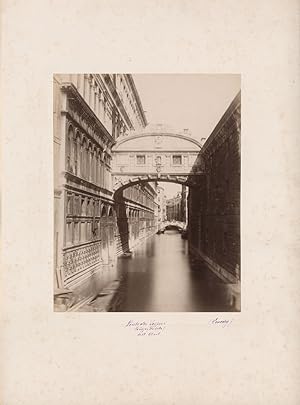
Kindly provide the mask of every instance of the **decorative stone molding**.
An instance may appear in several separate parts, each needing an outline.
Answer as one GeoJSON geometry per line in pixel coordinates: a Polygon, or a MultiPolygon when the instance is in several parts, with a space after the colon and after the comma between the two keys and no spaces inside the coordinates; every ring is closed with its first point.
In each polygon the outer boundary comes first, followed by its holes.
{"type": "Polygon", "coordinates": [[[184,185],[187,185],[191,187],[196,187],[199,185],[199,181],[204,175],[204,173],[194,173],[191,175],[164,174],[159,173],[139,176],[130,176],[126,175],[122,176],[114,176],[114,183],[113,190],[116,191],[121,188],[125,188],[139,183],[145,183],[153,181],[161,181],[172,182],[184,185]]]}
{"type": "Polygon", "coordinates": [[[95,243],[82,247],[73,249],[64,253],[63,256],[63,268],[64,278],[66,279],[73,275],[93,266],[100,263],[100,257],[99,253],[100,251],[100,242],[95,242],[95,243]]]}
{"type": "Polygon", "coordinates": [[[54,190],[54,197],[56,198],[60,198],[62,194],[62,189],[57,189],[56,187],[54,190]]]}
{"type": "Polygon", "coordinates": [[[62,91],[66,92],[67,96],[67,111],[65,111],[66,114],[82,128],[80,129],[88,134],[90,138],[100,146],[102,146],[100,141],[104,142],[111,147],[115,142],[113,138],[109,133],[105,127],[98,118],[93,111],[87,104],[75,87],[75,86],[70,83],[66,83],[61,86],[62,91]]]}
{"type": "Polygon", "coordinates": [[[156,147],[156,148],[160,147],[163,137],[168,137],[180,139],[187,141],[192,144],[196,145],[199,149],[200,152],[202,146],[200,142],[199,142],[195,139],[181,134],[168,132],[163,132],[159,133],[155,132],[144,132],[140,133],[133,133],[129,136],[119,137],[116,144],[115,144],[113,149],[117,151],[118,147],[124,143],[124,142],[128,142],[135,139],[147,137],[154,137],[154,143],[156,147]]]}

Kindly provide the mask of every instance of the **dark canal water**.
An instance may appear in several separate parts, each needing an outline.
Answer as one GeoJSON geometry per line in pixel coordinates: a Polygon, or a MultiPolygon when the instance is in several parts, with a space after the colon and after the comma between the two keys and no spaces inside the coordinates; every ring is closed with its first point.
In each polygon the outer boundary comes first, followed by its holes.
{"type": "Polygon", "coordinates": [[[235,311],[229,304],[227,286],[201,263],[190,257],[188,253],[188,242],[182,239],[180,234],[176,231],[167,231],[163,234],[152,236],[138,246],[131,257],[119,258],[117,264],[118,277],[121,281],[119,289],[112,306],[112,311],[136,312],[140,311],[147,312],[159,311],[163,312],[200,311],[235,311]]]}

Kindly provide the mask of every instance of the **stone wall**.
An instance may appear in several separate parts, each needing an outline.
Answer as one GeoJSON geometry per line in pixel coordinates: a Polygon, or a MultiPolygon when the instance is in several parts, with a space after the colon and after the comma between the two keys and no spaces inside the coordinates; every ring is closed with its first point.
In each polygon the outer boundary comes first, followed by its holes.
{"type": "Polygon", "coordinates": [[[239,92],[204,145],[198,157],[206,173],[201,180],[198,188],[191,188],[189,196],[189,231],[190,249],[200,256],[205,260],[209,267],[225,281],[231,283],[238,283],[240,279],[240,162],[240,108],[241,100],[239,92]]]}

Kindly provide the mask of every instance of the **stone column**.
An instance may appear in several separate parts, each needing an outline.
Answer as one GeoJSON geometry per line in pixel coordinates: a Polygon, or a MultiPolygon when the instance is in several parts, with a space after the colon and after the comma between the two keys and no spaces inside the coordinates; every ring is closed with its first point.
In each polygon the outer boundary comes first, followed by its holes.
{"type": "MultiPolygon", "coordinates": [[[[54,217],[55,227],[54,243],[55,249],[54,253],[55,273],[55,286],[58,288],[63,288],[64,284],[63,261],[63,254],[65,226],[65,196],[64,189],[65,179],[64,174],[65,168],[66,150],[67,122],[65,114],[59,114],[58,131],[55,135],[59,140],[58,145],[58,152],[55,156],[55,160],[54,162],[58,175],[55,179],[55,198],[54,205],[55,219],[54,217]]],[[[66,111],[67,98],[65,93],[61,92],[61,90],[57,90],[55,97],[59,97],[61,101],[61,111],[66,111]]]]}
{"type": "Polygon", "coordinates": [[[81,172],[81,147],[80,138],[76,136],[77,148],[77,158],[76,156],[77,162],[77,176],[80,176],[81,172]]]}
{"type": "Polygon", "coordinates": [[[94,110],[94,86],[93,79],[91,78],[89,78],[89,84],[90,88],[89,95],[89,102],[88,102],[91,109],[94,110]]]}
{"type": "Polygon", "coordinates": [[[84,98],[87,103],[88,103],[89,97],[90,86],[89,84],[88,75],[86,74],[84,74],[84,98]]]}
{"type": "Polygon", "coordinates": [[[85,83],[84,76],[86,75],[82,74],[77,75],[79,76],[79,80],[78,89],[79,93],[84,97],[84,89],[85,83]]]}
{"type": "Polygon", "coordinates": [[[98,87],[97,85],[95,100],[95,113],[97,116],[98,118],[99,116],[99,98],[98,87]]]}

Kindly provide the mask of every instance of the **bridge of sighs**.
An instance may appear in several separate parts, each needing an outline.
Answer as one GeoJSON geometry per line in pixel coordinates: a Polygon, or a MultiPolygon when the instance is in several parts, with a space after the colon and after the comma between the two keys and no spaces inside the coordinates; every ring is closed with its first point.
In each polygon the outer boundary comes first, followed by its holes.
{"type": "Polygon", "coordinates": [[[197,180],[203,173],[201,163],[197,159],[202,145],[196,140],[186,135],[175,133],[153,132],[145,133],[135,134],[130,136],[119,138],[113,150],[113,173],[114,191],[125,188],[134,184],[152,181],[157,181],[174,182],[180,184],[192,186],[197,184],[197,180]]]}

